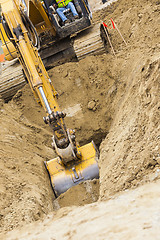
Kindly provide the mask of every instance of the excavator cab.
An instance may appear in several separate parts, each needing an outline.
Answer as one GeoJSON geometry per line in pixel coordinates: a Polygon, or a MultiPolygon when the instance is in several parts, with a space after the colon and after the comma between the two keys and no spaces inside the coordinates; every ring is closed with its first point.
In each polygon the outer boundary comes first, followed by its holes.
{"type": "Polygon", "coordinates": [[[74,0],[72,1],[74,5],[79,16],[79,17],[80,18],[75,20],[70,9],[66,9],[64,12],[65,16],[70,20],[70,23],[66,25],[64,25],[53,6],[54,1],[44,0],[44,6],[53,25],[56,30],[57,37],[60,39],[63,38],[67,37],[73,34],[75,34],[83,30],[88,28],[91,24],[92,14],[87,0],[84,1],[80,0],[74,0]]]}
{"type": "Polygon", "coordinates": [[[39,53],[44,63],[45,67],[52,67],[59,63],[63,63],[69,60],[77,60],[77,59],[74,47],[74,43],[75,37],[79,36],[79,33],[91,27],[92,23],[92,14],[87,0],[73,0],[73,3],[79,15],[79,19],[75,20],[70,10],[65,11],[65,14],[68,19],[70,19],[70,23],[66,25],[63,25],[62,21],[58,15],[53,7],[53,0],[42,0],[44,1],[36,0],[21,0],[24,7],[24,11],[22,11],[25,27],[26,25],[27,30],[33,29],[32,32],[36,32],[37,34],[36,38],[39,43],[39,53]]]}
{"type": "MultiPolygon", "coordinates": [[[[65,26],[63,22],[60,17],[59,17],[53,4],[54,4],[54,1],[51,1],[51,3],[49,7],[51,9],[53,16],[57,21],[57,22],[61,27],[65,26]]],[[[82,9],[78,1],[79,0],[73,0],[72,3],[73,3],[78,14],[79,19],[81,19],[83,17],[82,10],[82,9]]],[[[74,22],[75,20],[71,11],[71,9],[65,9],[63,12],[64,14],[67,18],[68,19],[70,20],[70,23],[74,22]]]]}

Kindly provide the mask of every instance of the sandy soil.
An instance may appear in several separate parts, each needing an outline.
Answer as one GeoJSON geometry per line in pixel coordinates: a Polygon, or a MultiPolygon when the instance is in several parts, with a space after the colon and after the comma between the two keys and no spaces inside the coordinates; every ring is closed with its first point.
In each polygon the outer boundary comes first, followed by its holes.
{"type": "Polygon", "coordinates": [[[93,139],[100,148],[100,183],[92,181],[88,183],[84,183],[70,190],[55,201],[49,184],[49,180],[43,164],[44,160],[52,159],[55,155],[51,147],[51,134],[48,127],[43,124],[43,111],[36,103],[28,86],[21,90],[10,103],[4,104],[1,100],[0,161],[0,194],[1,198],[0,209],[0,221],[1,231],[6,232],[16,228],[45,218],[45,221],[18,231],[11,232],[7,235],[1,235],[1,239],[48,239],[92,239],[94,234],[94,239],[102,239],[106,236],[112,239],[158,239],[159,230],[157,228],[159,212],[158,206],[159,196],[159,181],[151,184],[146,184],[158,179],[160,175],[160,133],[159,124],[160,112],[159,100],[160,84],[159,79],[160,37],[158,28],[160,21],[159,13],[160,7],[160,1],[135,0],[131,1],[119,0],[108,7],[94,13],[94,22],[103,20],[106,24],[110,25],[109,19],[113,18],[127,43],[126,47],[116,30],[109,30],[116,56],[114,56],[111,50],[105,55],[88,57],[76,63],[67,63],[48,71],[54,86],[58,90],[60,107],[67,112],[66,122],[67,126],[76,129],[77,138],[81,145],[93,139]],[[136,187],[143,184],[143,187],[119,195],[121,191],[136,187]],[[99,202],[93,203],[99,198],[99,202]],[[46,217],[47,213],[52,215],[46,217]],[[137,229],[136,236],[134,229],[137,229]]]}
{"type": "Polygon", "coordinates": [[[109,200],[105,202],[99,202],[86,205],[82,207],[61,208],[57,213],[48,215],[43,222],[39,221],[35,223],[16,231],[16,230],[7,234],[5,240],[38,240],[56,240],[60,239],[67,240],[81,239],[90,240],[94,239],[97,240],[106,240],[104,239],[119,240],[129,239],[131,240],[140,239],[152,240],[150,239],[158,240],[160,232],[159,226],[160,214],[160,180],[155,183],[151,183],[138,188],[133,191],[129,191],[122,193],[118,196],[113,197],[109,200]]]}

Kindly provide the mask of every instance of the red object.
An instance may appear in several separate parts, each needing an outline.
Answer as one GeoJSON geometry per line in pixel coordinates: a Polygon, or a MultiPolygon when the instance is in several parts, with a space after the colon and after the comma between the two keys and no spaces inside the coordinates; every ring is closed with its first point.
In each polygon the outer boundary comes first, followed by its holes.
{"type": "Polygon", "coordinates": [[[4,54],[0,54],[0,62],[4,62],[5,60],[5,55],[4,54]]]}
{"type": "Polygon", "coordinates": [[[112,18],[111,19],[112,24],[114,30],[115,29],[115,25],[112,18]]]}
{"type": "Polygon", "coordinates": [[[108,27],[103,21],[103,25],[108,28],[110,29],[112,28],[108,27]]]}

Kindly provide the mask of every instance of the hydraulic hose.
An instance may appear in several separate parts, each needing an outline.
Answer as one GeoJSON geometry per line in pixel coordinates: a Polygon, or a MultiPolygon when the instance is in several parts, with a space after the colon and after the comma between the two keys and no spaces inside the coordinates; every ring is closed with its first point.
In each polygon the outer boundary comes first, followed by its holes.
{"type": "Polygon", "coordinates": [[[22,16],[22,18],[26,28],[27,28],[28,31],[31,31],[32,35],[33,34],[35,41],[34,43],[33,41],[30,37],[29,35],[29,37],[32,42],[32,43],[36,48],[37,46],[38,51],[40,48],[40,41],[36,30],[33,24],[29,18],[27,14],[22,11],[21,10],[22,16]]]}

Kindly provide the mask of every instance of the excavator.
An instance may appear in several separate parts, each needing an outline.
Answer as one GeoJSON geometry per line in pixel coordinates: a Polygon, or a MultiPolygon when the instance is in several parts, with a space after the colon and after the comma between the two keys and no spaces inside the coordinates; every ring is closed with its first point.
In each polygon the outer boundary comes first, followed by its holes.
{"type": "MultiPolygon", "coordinates": [[[[0,37],[2,41],[2,47],[6,61],[18,61],[12,59],[17,59],[20,64],[24,78],[29,84],[37,102],[44,108],[46,114],[43,119],[45,123],[49,125],[53,133],[52,142],[52,146],[58,157],[44,162],[49,175],[53,191],[56,197],[63,193],[73,186],[79,184],[80,182],[99,177],[98,158],[98,152],[93,141],[83,146],[79,146],[76,140],[75,131],[66,127],[64,120],[66,114],[60,108],[57,101],[58,95],[56,90],[55,90],[49,77],[45,66],[49,66],[53,62],[72,57],[82,58],[86,55],[97,52],[104,52],[106,39],[104,32],[100,26],[101,31],[100,38],[93,28],[89,33],[85,30],[91,28],[91,19],[92,15],[87,0],[74,0],[74,4],[77,10],[79,16],[78,20],[73,19],[70,11],[65,13],[71,22],[65,26],[57,15],[52,3],[48,0],[41,1],[37,0],[0,0],[1,10],[0,37]],[[81,34],[81,32],[86,32],[77,40],[75,39],[76,35],[81,34]],[[86,34],[90,35],[85,42],[86,34]],[[73,44],[72,38],[74,38],[74,42],[78,41],[78,43],[73,44]]],[[[7,98],[13,94],[12,89],[17,89],[17,80],[19,71],[15,70],[15,77],[11,77],[12,73],[7,76],[7,80],[3,80],[3,74],[1,78],[2,93],[0,93],[2,97],[8,94],[7,98]],[[4,85],[8,87],[3,89],[4,85]]]]}
{"type": "MultiPolygon", "coordinates": [[[[68,10],[64,13],[71,23],[64,26],[53,5],[54,0],[46,0],[42,1],[38,0],[18,0],[14,2],[15,8],[19,9],[20,16],[28,34],[28,36],[34,47],[36,47],[46,69],[69,61],[76,61],[92,54],[101,54],[106,52],[108,47],[106,34],[102,24],[93,24],[92,15],[89,4],[87,0],[72,0],[80,19],[75,20],[70,10],[68,10]]],[[[5,17],[2,9],[1,25],[4,27],[0,31],[0,36],[2,43],[2,47],[7,63],[3,64],[3,70],[0,79],[0,96],[7,102],[14,96],[16,92],[24,86],[27,78],[21,65],[17,60],[17,52],[11,30],[7,21],[7,17],[5,17]],[[10,69],[10,74],[7,73],[10,69]]]]}

